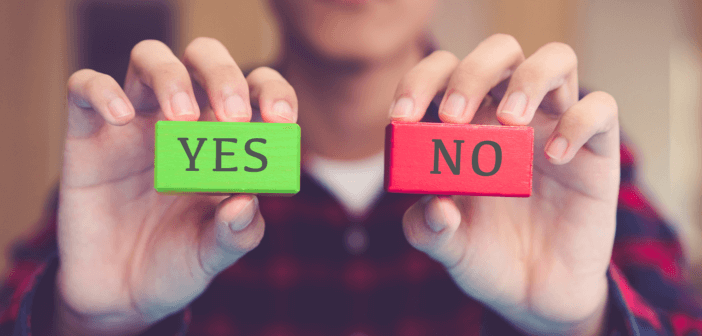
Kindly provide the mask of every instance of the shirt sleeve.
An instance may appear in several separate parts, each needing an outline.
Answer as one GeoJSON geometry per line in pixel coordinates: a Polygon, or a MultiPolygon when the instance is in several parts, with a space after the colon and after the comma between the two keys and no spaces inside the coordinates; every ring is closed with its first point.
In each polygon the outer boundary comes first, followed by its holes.
{"type": "MultiPolygon", "coordinates": [[[[53,313],[54,299],[55,278],[59,263],[56,240],[56,216],[58,191],[54,190],[49,198],[44,214],[38,226],[39,230],[29,239],[15,246],[11,254],[12,265],[7,277],[0,288],[0,336],[15,336],[44,335],[49,334],[50,322],[53,313]]],[[[190,311],[186,309],[163,320],[149,329],[144,335],[185,335],[190,319],[190,311]]]]}
{"type": "Polygon", "coordinates": [[[608,323],[609,335],[702,335],[702,300],[691,284],[683,251],[676,234],[645,197],[641,189],[636,185],[633,155],[623,138],[621,149],[621,164],[622,168],[615,241],[608,275],[610,291],[609,319],[608,323]]]}

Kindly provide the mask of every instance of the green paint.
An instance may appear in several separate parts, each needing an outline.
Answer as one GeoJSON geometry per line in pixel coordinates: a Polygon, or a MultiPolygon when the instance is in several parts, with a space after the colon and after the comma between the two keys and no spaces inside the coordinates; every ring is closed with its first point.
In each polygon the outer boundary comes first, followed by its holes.
{"type": "Polygon", "coordinates": [[[155,142],[155,189],[160,192],[250,193],[294,194],[300,190],[300,128],[297,124],[285,123],[259,123],[160,121],[156,123],[155,142]]]}

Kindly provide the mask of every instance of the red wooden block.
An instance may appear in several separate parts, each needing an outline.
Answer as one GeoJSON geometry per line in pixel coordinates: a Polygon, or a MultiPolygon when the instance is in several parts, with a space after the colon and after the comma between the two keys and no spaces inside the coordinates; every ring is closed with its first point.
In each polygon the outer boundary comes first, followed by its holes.
{"type": "Polygon", "coordinates": [[[394,122],[386,127],[385,176],[385,187],[389,192],[452,195],[471,195],[526,197],[531,196],[533,151],[533,128],[524,126],[503,126],[433,123],[404,123],[394,122]]]}

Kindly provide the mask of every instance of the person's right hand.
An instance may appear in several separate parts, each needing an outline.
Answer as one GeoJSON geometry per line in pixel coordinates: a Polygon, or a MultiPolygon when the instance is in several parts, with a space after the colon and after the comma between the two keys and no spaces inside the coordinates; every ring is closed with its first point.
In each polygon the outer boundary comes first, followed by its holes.
{"type": "Polygon", "coordinates": [[[122,335],[139,333],[165,317],[184,308],[206,288],[213,277],[258,245],[264,233],[264,221],[259,211],[257,198],[252,195],[160,195],[154,188],[154,127],[157,120],[208,120],[250,122],[253,106],[260,109],[264,122],[295,122],[297,118],[297,99],[293,89],[277,72],[269,68],[258,68],[245,77],[224,46],[214,39],[197,38],[186,49],[181,62],[164,43],[152,40],[142,41],[133,48],[123,91],[112,77],[90,70],[79,70],[68,80],[68,126],[60,188],[58,216],[58,238],[60,265],[57,275],[57,301],[53,325],[58,334],[122,335]],[[205,91],[201,98],[199,107],[195,92],[205,91]]]}

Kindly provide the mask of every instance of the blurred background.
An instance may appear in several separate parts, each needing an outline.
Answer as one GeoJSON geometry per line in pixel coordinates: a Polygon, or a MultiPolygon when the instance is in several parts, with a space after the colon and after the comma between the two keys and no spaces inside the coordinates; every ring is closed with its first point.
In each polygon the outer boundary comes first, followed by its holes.
{"type": "MultiPolygon", "coordinates": [[[[639,178],[659,210],[677,229],[693,266],[693,276],[702,290],[702,218],[700,214],[702,189],[702,54],[699,47],[702,40],[702,1],[696,0],[444,0],[433,22],[433,30],[439,46],[463,58],[484,38],[497,32],[512,34],[521,42],[527,56],[547,42],[558,41],[569,43],[578,54],[581,85],[592,90],[608,91],[618,100],[622,128],[633,144],[639,160],[639,178]]],[[[7,254],[13,241],[30,234],[42,212],[46,196],[58,182],[65,124],[65,85],[71,73],[81,68],[92,68],[112,75],[121,83],[124,77],[131,47],[142,39],[153,38],[167,42],[179,56],[189,41],[198,36],[214,37],[222,41],[242,68],[268,64],[274,60],[279,47],[279,32],[265,0],[196,1],[176,0],[144,1],[52,0],[2,0],[0,4],[0,191],[0,278],[4,279],[7,271],[7,254]]]]}

